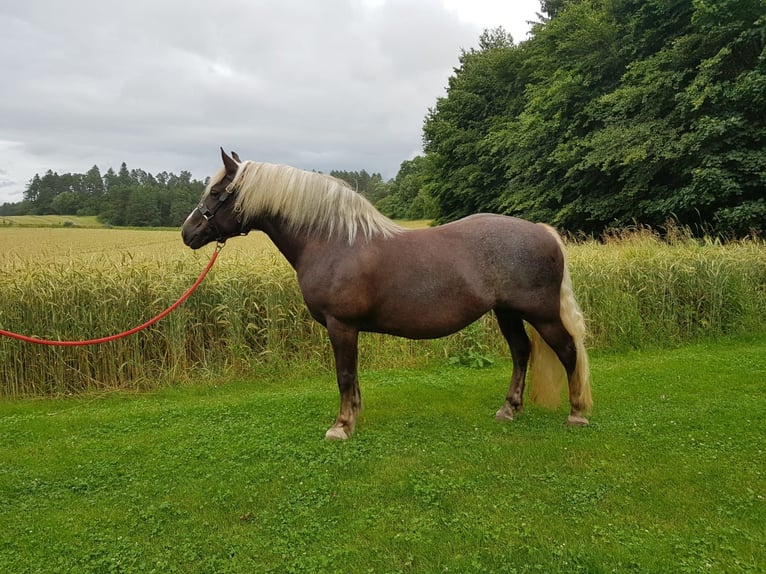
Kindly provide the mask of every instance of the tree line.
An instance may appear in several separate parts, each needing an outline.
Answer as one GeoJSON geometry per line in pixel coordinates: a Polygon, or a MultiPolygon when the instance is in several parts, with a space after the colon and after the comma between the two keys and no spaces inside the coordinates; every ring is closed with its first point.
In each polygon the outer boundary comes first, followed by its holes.
{"type": "Polygon", "coordinates": [[[116,173],[111,167],[102,175],[98,166],[94,166],[84,174],[72,173],[59,174],[49,170],[42,177],[37,173],[27,185],[21,203],[6,203],[0,206],[0,215],[52,214],[69,215],[95,215],[105,224],[117,226],[177,226],[181,224],[198,201],[205,187],[205,182],[193,179],[189,172],[183,171],[178,175],[166,172],[153,175],[140,169],[129,170],[124,162],[116,173]]]}
{"type": "MultiPolygon", "coordinates": [[[[189,172],[183,171],[178,175],[166,172],[153,175],[141,169],[129,169],[124,161],[116,173],[111,167],[102,175],[98,166],[94,166],[84,174],[76,173],[59,174],[49,170],[42,177],[37,173],[27,185],[21,202],[0,204],[0,215],[94,215],[105,224],[116,226],[149,227],[175,227],[180,226],[199,200],[208,182],[194,179],[189,172]]],[[[375,203],[389,194],[390,182],[385,182],[380,173],[370,174],[366,171],[334,171],[330,174],[345,181],[353,188],[375,203]]]]}

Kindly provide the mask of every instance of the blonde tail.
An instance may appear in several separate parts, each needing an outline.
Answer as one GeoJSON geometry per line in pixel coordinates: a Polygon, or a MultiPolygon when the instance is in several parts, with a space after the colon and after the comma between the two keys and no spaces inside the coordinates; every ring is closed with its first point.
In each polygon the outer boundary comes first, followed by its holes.
{"type": "Polygon", "coordinates": [[[533,403],[541,405],[547,408],[554,409],[558,407],[560,403],[562,387],[566,384],[567,380],[565,369],[552,349],[532,326],[527,324],[527,331],[530,339],[531,349],[529,365],[530,387],[530,397],[533,403]]]}
{"type": "MultiPolygon", "coordinates": [[[[579,390],[579,406],[583,412],[590,412],[592,408],[588,355],[584,343],[586,332],[584,317],[574,295],[563,243],[555,229],[547,225],[540,224],[555,237],[564,256],[564,269],[560,291],[560,318],[565,328],[574,341],[576,349],[576,364],[570,387],[579,390]]],[[[565,370],[554,351],[549,347],[535,329],[528,325],[532,349],[530,359],[531,399],[535,402],[554,409],[560,404],[561,389],[567,381],[565,370]]]]}

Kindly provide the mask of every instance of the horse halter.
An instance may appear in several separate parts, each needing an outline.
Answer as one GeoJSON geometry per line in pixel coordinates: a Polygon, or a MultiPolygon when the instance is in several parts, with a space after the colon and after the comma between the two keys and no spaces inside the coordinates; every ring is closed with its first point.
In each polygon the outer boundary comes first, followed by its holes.
{"type": "MultiPolygon", "coordinates": [[[[197,205],[196,210],[201,215],[216,234],[216,240],[220,243],[224,243],[228,238],[221,232],[216,223],[215,216],[217,212],[224,203],[231,198],[236,195],[238,190],[231,190],[231,183],[228,184],[223,192],[215,195],[209,194],[202,199],[197,205]],[[210,209],[205,201],[211,196],[217,198],[215,203],[210,209]]],[[[242,231],[242,218],[241,209],[235,205],[234,210],[236,214],[236,220],[240,225],[240,234],[245,234],[242,231]]]]}

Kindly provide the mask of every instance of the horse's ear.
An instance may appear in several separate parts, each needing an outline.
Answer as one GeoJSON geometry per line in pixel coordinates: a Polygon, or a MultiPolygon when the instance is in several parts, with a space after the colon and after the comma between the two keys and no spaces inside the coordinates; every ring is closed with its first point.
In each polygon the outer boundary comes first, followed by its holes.
{"type": "Polygon", "coordinates": [[[221,146],[221,153],[224,166],[227,174],[230,175],[234,175],[238,169],[238,165],[236,161],[227,155],[223,148],[221,146]]]}
{"type": "Polygon", "coordinates": [[[241,163],[241,160],[238,155],[235,151],[231,151],[231,155],[234,160],[238,163],[241,163]]]}

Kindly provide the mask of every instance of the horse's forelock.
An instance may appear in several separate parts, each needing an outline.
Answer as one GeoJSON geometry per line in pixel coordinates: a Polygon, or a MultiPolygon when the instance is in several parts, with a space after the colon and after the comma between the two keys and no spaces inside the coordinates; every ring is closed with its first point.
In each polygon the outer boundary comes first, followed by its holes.
{"type": "Polygon", "coordinates": [[[226,174],[226,170],[223,166],[219,171],[214,174],[209,180],[207,186],[206,186],[204,195],[206,195],[210,192],[211,188],[221,182],[225,178],[226,174]]]}

